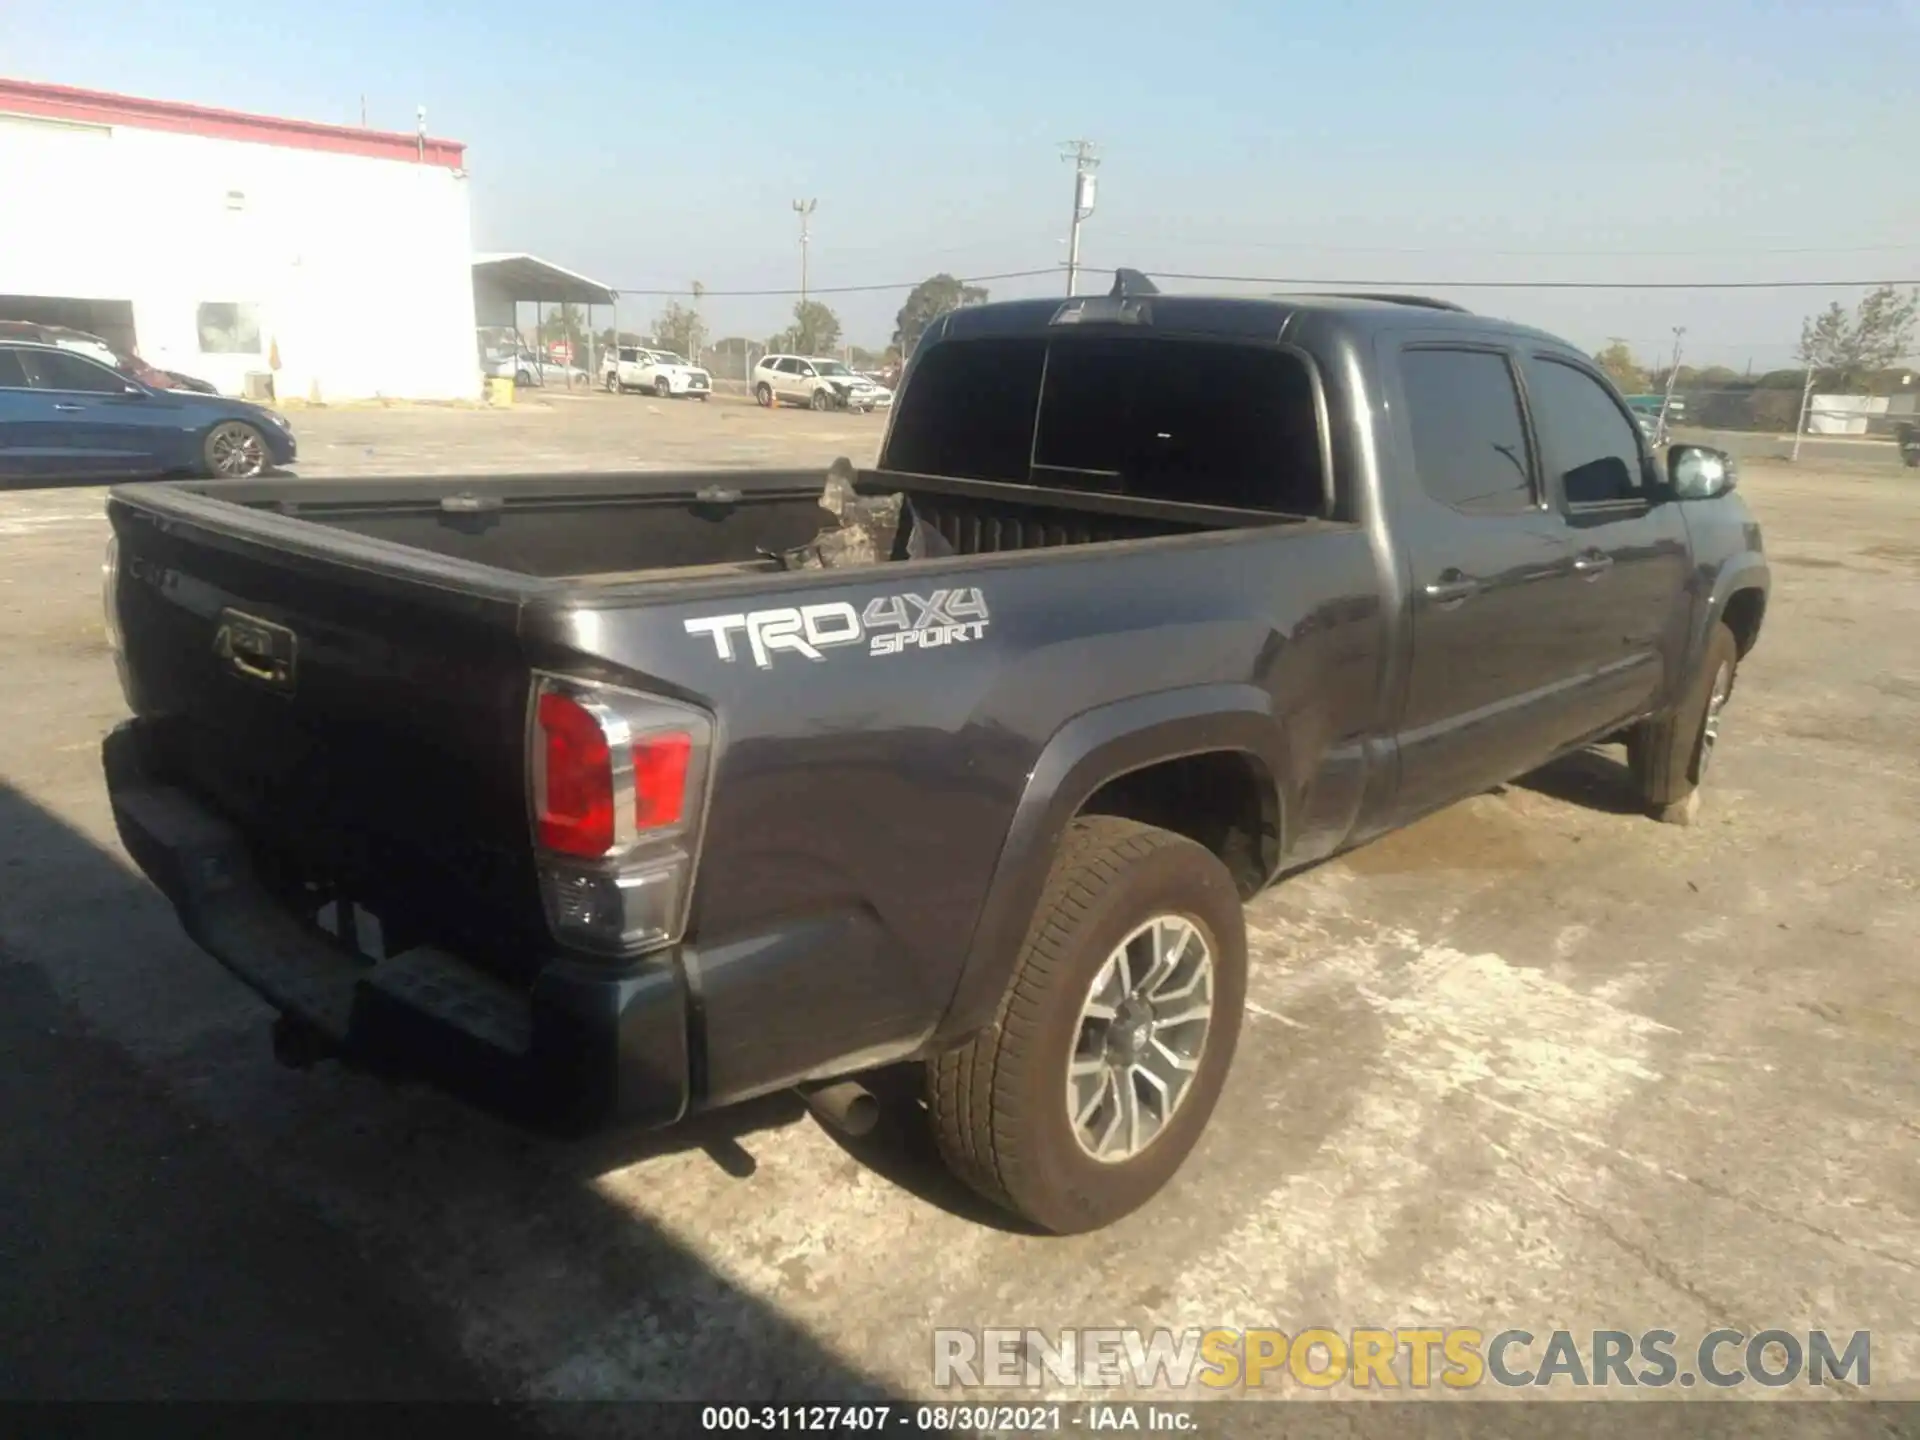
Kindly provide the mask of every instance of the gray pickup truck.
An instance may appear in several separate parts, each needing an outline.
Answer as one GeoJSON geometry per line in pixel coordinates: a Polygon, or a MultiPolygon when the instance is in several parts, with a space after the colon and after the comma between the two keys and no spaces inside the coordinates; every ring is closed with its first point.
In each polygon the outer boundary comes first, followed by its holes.
{"type": "Polygon", "coordinates": [[[1210,1119],[1238,1039],[1248,976],[1242,903],[1279,877],[1589,744],[1624,741],[1638,798],[1658,818],[1691,818],[1738,665],[1760,635],[1769,574],[1727,456],[1684,445],[1653,453],[1621,397],[1580,351],[1543,333],[1411,298],[1169,296],[1123,277],[1108,296],[981,305],[936,321],[912,358],[875,469],[821,475],[780,472],[200,482],[124,487],[110,496],[109,626],[131,716],[105,741],[105,772],[121,837],[197,942],[280,1010],[283,1050],[400,1063],[546,1115],[657,1124],[790,1086],[853,1129],[873,1104],[853,1077],[888,1062],[921,1061],[938,1145],[964,1180],[1045,1231],[1100,1227],[1144,1203],[1172,1177],[1210,1119]]]}

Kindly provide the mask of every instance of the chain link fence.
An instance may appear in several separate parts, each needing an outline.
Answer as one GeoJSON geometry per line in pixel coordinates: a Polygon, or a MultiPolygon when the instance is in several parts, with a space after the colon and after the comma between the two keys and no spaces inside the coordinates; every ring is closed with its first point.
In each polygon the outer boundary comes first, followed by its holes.
{"type": "Polygon", "coordinates": [[[1676,390],[1676,398],[1685,400],[1683,412],[1670,418],[1674,426],[1791,436],[1802,423],[1804,405],[1804,433],[1810,437],[1893,438],[1903,426],[1920,422],[1919,393],[1889,395],[1809,393],[1801,389],[1755,387],[1676,390]]]}

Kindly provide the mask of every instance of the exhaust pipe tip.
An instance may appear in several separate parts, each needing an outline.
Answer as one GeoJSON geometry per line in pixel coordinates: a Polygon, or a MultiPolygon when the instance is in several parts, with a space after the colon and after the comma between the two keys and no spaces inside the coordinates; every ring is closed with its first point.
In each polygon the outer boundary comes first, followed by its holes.
{"type": "Polygon", "coordinates": [[[865,1086],[853,1081],[842,1081],[800,1090],[802,1097],[812,1113],[824,1123],[850,1138],[861,1138],[873,1132],[880,1119],[880,1103],[865,1086]]]}

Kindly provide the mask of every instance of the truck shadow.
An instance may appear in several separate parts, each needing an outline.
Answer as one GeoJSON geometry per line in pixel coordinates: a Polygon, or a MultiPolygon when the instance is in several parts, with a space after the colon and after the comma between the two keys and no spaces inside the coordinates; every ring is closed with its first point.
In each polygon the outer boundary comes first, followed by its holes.
{"type": "MultiPolygon", "coordinates": [[[[675,1150],[704,1149],[731,1175],[753,1173],[743,1138],[801,1117],[799,1099],[781,1095],[660,1135],[549,1143],[414,1084],[397,1086],[327,1063],[298,1076],[271,1061],[263,1008],[209,985],[208,961],[179,934],[170,909],[117,854],[0,780],[0,1046],[9,1056],[10,1083],[0,1114],[0,1249],[14,1258],[0,1310],[0,1396],[22,1399],[348,1400],[493,1397],[527,1422],[513,1434],[634,1424],[650,1435],[695,1431],[699,1416],[529,1402],[642,1399],[906,1403],[888,1385],[825,1346],[786,1306],[783,1280],[749,1291],[606,1181],[608,1169],[675,1150]]],[[[82,792],[73,802],[94,826],[104,800],[82,792]]]]}
{"type": "Polygon", "coordinates": [[[1619,747],[1590,746],[1561,757],[1513,782],[1522,788],[1596,812],[1617,815],[1639,815],[1646,812],[1619,747]]]}

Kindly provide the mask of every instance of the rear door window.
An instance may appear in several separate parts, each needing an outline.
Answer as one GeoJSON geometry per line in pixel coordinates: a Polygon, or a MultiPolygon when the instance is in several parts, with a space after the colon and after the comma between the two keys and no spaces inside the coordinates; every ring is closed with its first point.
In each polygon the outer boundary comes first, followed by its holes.
{"type": "Polygon", "coordinates": [[[1422,487],[1430,498],[1462,513],[1485,515],[1512,514],[1532,509],[1536,502],[1532,469],[1516,385],[1508,357],[1497,352],[1435,347],[1406,350],[1399,361],[1415,464],[1422,487]]]}
{"type": "Polygon", "coordinates": [[[39,389],[101,393],[123,393],[126,388],[126,380],[104,367],[69,351],[51,350],[19,352],[31,383],[39,389]]]}
{"type": "Polygon", "coordinates": [[[0,389],[18,389],[27,388],[28,381],[18,352],[10,349],[0,349],[0,389]]]}

